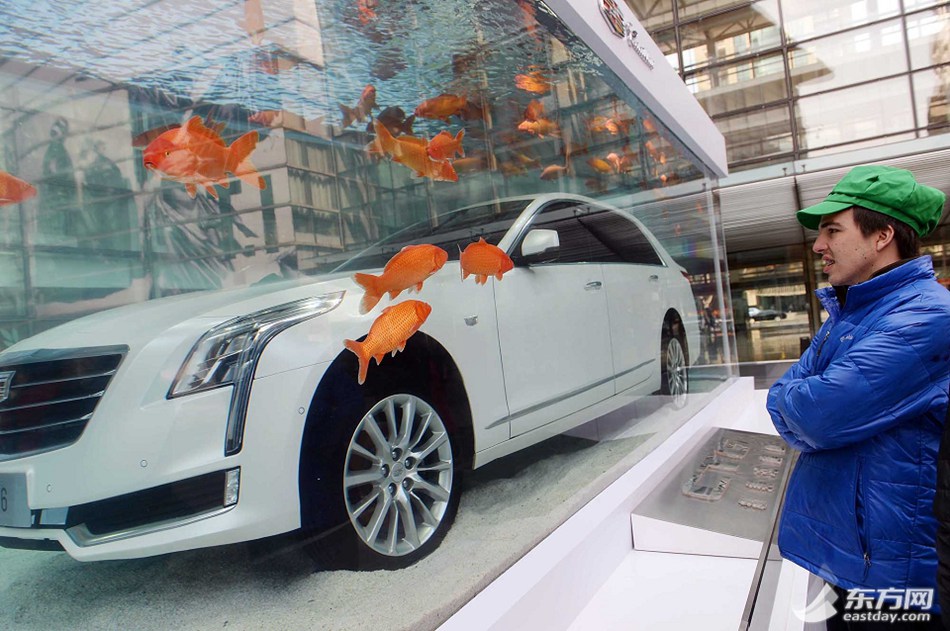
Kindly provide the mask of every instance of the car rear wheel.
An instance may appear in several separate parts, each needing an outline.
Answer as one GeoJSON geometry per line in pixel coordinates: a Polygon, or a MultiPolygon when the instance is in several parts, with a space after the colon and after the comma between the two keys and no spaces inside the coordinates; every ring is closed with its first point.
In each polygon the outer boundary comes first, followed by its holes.
{"type": "Polygon", "coordinates": [[[674,404],[678,407],[685,405],[689,387],[688,380],[688,360],[682,326],[679,322],[667,322],[664,326],[661,342],[661,394],[670,396],[674,404]]]}

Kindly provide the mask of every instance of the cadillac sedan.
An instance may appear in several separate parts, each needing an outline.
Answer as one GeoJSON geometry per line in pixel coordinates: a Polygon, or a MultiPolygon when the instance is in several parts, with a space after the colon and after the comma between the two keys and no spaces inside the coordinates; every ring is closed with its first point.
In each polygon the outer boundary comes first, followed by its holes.
{"type": "Polygon", "coordinates": [[[641,394],[662,393],[681,403],[688,393],[688,365],[700,347],[696,307],[686,274],[636,217],[584,197],[559,194],[506,199],[460,209],[406,228],[319,276],[167,298],[98,313],[44,332],[0,353],[0,546],[63,550],[80,560],[132,558],[250,540],[295,530],[315,558],[347,567],[397,567],[409,565],[436,547],[451,524],[459,502],[460,474],[583,423],[641,394]],[[420,243],[442,246],[450,258],[411,298],[430,304],[432,312],[400,353],[376,359],[361,386],[356,357],[343,342],[364,338],[381,309],[407,299],[404,293],[361,315],[362,289],[352,280],[353,272],[377,270],[406,245],[420,243]],[[481,238],[507,252],[515,267],[484,285],[460,278],[459,251],[481,238]]]}

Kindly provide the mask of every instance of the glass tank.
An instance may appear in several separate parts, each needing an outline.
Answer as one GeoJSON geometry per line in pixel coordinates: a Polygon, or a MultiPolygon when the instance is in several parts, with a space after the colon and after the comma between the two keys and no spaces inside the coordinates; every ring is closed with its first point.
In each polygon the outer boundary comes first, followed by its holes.
{"type": "Polygon", "coordinates": [[[0,8],[0,422],[0,564],[6,569],[0,627],[24,616],[45,627],[73,624],[75,611],[129,611],[141,628],[160,627],[159,612],[173,606],[184,625],[300,626],[319,628],[434,627],[716,396],[734,374],[735,347],[713,173],[545,3],[533,0],[166,1],[118,0],[111,2],[9,2],[0,8]],[[135,589],[104,589],[94,601],[74,584],[118,585],[131,580],[135,589]],[[48,588],[61,595],[53,602],[35,596],[48,588]]]}

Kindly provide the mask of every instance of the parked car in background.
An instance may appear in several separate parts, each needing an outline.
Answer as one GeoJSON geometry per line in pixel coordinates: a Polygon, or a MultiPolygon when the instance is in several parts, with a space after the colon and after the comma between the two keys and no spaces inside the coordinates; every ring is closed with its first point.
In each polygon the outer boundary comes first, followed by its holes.
{"type": "Polygon", "coordinates": [[[787,317],[787,313],[783,311],[771,309],[762,309],[755,307],[748,307],[748,315],[751,320],[756,321],[781,319],[785,319],[787,317]]]}
{"type": "Polygon", "coordinates": [[[306,535],[334,530],[333,538],[306,536],[304,545],[320,559],[330,550],[348,567],[398,567],[411,564],[438,545],[452,521],[459,502],[459,472],[512,453],[622,405],[631,395],[660,392],[682,402],[688,390],[688,365],[700,348],[696,305],[685,273],[637,218],[579,195],[550,194],[499,200],[446,213],[393,234],[322,275],[161,299],[90,315],[24,340],[0,355],[0,546],[65,550],[78,560],[131,558],[243,541],[296,530],[306,535]],[[352,273],[380,268],[407,244],[440,245],[450,258],[412,298],[431,305],[431,314],[398,354],[379,356],[360,385],[356,355],[344,348],[344,341],[364,338],[381,309],[407,299],[386,297],[370,313],[360,314],[361,291],[352,273]],[[481,237],[508,253],[515,267],[483,286],[461,278],[458,253],[481,237]]]}

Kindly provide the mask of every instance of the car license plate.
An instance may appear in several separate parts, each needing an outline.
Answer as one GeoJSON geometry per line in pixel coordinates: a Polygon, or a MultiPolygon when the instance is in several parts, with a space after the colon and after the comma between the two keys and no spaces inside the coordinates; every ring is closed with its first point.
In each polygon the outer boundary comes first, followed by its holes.
{"type": "Polygon", "coordinates": [[[27,501],[26,478],[24,474],[0,474],[0,526],[17,527],[28,527],[32,526],[31,512],[27,501]]]}

